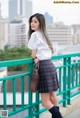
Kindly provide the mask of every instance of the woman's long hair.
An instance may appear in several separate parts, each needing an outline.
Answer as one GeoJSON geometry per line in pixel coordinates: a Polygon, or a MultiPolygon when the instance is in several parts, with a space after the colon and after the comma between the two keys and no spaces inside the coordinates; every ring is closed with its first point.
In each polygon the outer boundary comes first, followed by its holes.
{"type": "Polygon", "coordinates": [[[30,39],[31,34],[35,31],[31,29],[31,22],[33,17],[36,17],[39,22],[39,29],[44,37],[45,37],[45,41],[48,45],[48,46],[53,54],[53,52],[54,52],[52,44],[48,37],[47,33],[46,32],[46,28],[45,19],[43,15],[39,13],[35,13],[37,14],[32,15],[29,20],[29,26],[28,39],[30,39]]]}

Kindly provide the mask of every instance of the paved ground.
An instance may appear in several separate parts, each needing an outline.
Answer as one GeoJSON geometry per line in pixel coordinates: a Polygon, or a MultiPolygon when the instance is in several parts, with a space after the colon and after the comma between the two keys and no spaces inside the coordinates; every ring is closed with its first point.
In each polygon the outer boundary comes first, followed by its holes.
{"type": "Polygon", "coordinates": [[[80,118],[80,108],[77,109],[72,112],[73,113],[68,114],[65,118],[80,118]]]}

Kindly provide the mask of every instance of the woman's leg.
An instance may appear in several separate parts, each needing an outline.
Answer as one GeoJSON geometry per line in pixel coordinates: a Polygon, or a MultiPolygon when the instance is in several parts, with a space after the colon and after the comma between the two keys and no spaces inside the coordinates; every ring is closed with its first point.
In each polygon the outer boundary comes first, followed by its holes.
{"type": "Polygon", "coordinates": [[[51,93],[41,93],[42,105],[47,108],[50,113],[52,114],[52,118],[62,118],[62,117],[58,109],[55,107],[51,101],[51,93]]]}
{"type": "MultiPolygon", "coordinates": [[[[43,106],[48,109],[48,111],[52,114],[49,110],[54,106],[51,101],[50,98],[50,93],[41,93],[41,97],[42,103],[43,106]]],[[[52,116],[52,118],[56,118],[54,117],[52,116]]]]}
{"type": "Polygon", "coordinates": [[[55,106],[59,106],[58,103],[58,97],[56,96],[56,92],[51,92],[50,95],[50,99],[53,105],[54,104],[55,106]]]}
{"type": "Polygon", "coordinates": [[[50,93],[41,93],[41,95],[42,105],[48,109],[48,110],[52,108],[54,106],[51,101],[50,98],[50,93]]]}
{"type": "MultiPolygon", "coordinates": [[[[50,95],[51,102],[55,105],[55,107],[59,110],[58,98],[56,94],[56,92],[51,92],[50,95]]],[[[61,113],[60,112],[60,114],[61,114],[61,113]]]]}

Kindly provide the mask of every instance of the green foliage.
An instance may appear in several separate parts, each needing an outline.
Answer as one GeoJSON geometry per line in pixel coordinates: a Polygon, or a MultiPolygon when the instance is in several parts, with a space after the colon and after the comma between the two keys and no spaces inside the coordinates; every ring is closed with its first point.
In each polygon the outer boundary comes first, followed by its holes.
{"type": "Polygon", "coordinates": [[[0,50],[0,61],[12,60],[19,59],[27,58],[31,56],[31,52],[28,48],[21,46],[23,47],[13,48],[2,50],[0,50]]]}
{"type": "MultiPolygon", "coordinates": [[[[10,49],[6,48],[4,50],[0,50],[0,61],[14,60],[19,59],[30,58],[31,56],[31,52],[27,47],[23,46],[22,47],[14,48],[8,48],[10,49]]],[[[15,70],[19,71],[23,71],[27,69],[26,66],[27,65],[21,65],[19,66],[9,67],[9,70],[12,71],[17,71],[15,70]]]]}

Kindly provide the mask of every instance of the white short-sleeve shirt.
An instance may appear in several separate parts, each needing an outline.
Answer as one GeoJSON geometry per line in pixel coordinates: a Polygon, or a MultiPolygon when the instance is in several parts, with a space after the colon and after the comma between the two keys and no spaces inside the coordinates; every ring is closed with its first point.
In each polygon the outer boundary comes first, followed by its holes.
{"type": "Polygon", "coordinates": [[[44,43],[46,42],[42,39],[45,37],[43,37],[41,32],[39,30],[37,31],[36,31],[32,33],[28,43],[28,48],[32,50],[36,50],[37,52],[36,53],[36,57],[40,60],[52,59],[51,58],[52,54],[50,49],[49,48],[47,43],[44,43]]]}

